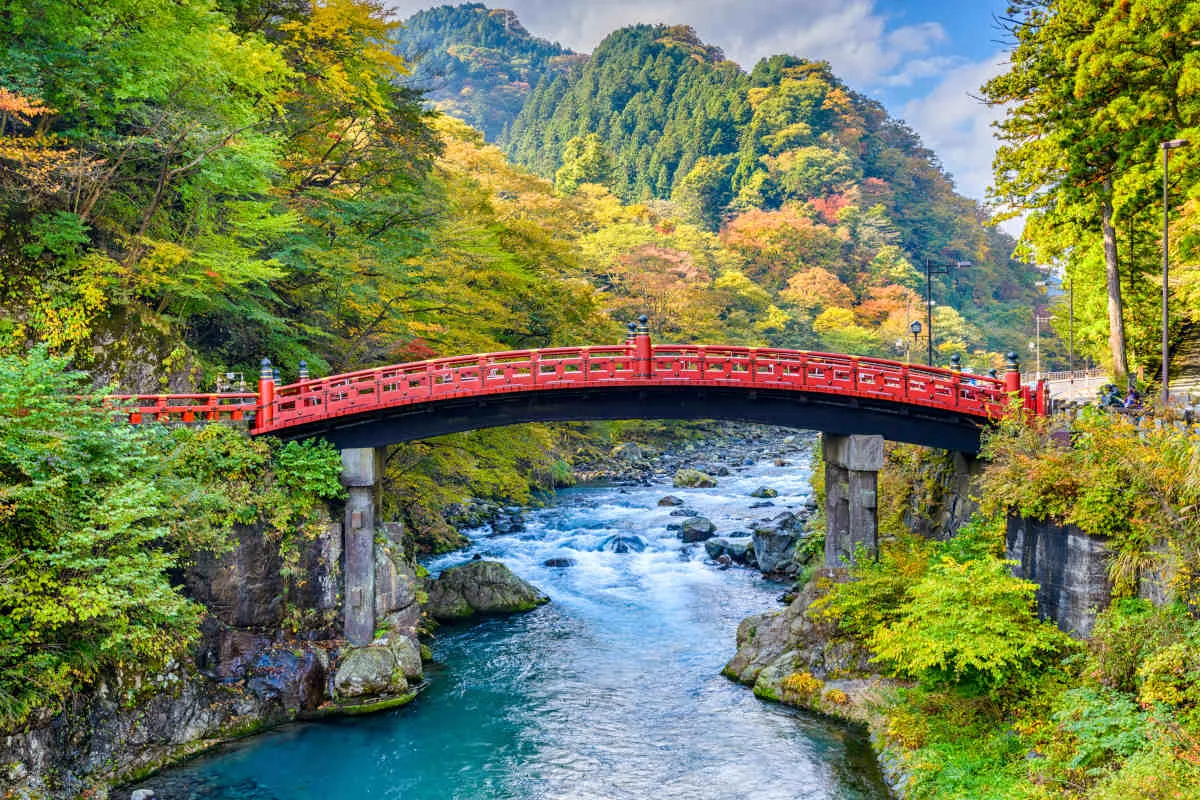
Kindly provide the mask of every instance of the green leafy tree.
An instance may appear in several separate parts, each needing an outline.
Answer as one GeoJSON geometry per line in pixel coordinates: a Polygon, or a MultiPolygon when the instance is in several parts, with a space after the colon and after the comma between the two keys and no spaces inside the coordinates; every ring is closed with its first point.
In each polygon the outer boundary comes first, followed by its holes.
{"type": "Polygon", "coordinates": [[[1041,0],[1019,0],[1011,4],[1012,32],[1017,41],[1009,71],[984,85],[985,97],[1008,110],[998,129],[1004,143],[995,157],[995,196],[1010,207],[1012,213],[1029,212],[1025,238],[1031,252],[1043,263],[1060,256],[1072,259],[1098,245],[1103,247],[1110,359],[1117,378],[1128,373],[1127,340],[1117,230],[1122,221],[1134,222],[1154,196],[1159,142],[1185,134],[1200,121],[1200,105],[1193,99],[1198,65],[1189,57],[1191,33],[1200,21],[1195,5],[1184,0],[1137,0],[1116,4],[1093,0],[1048,3],[1041,0]]]}
{"type": "Polygon", "coordinates": [[[611,160],[603,142],[597,134],[592,133],[582,137],[576,136],[569,140],[564,147],[562,155],[563,166],[555,173],[555,187],[558,192],[565,194],[573,193],[582,183],[591,183],[605,185],[609,181],[612,170],[611,160]]]}
{"type": "Polygon", "coordinates": [[[170,546],[173,499],[154,478],[160,461],[146,433],[132,426],[116,426],[97,398],[72,399],[81,389],[83,376],[65,371],[65,363],[38,349],[28,359],[0,358],[0,629],[0,721],[17,724],[39,707],[56,703],[77,682],[86,681],[105,668],[135,663],[152,667],[172,657],[192,634],[200,612],[171,585],[165,572],[177,564],[181,554],[170,546]]]}

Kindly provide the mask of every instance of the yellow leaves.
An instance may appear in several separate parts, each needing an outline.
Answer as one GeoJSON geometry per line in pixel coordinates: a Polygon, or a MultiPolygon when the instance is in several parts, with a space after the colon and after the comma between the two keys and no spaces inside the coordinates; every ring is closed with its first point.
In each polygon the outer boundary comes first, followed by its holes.
{"type": "Polygon", "coordinates": [[[151,295],[167,284],[192,255],[191,250],[173,242],[155,240],[146,242],[148,250],[131,271],[131,288],[139,295],[151,295]]]}
{"type": "Polygon", "coordinates": [[[822,334],[844,330],[854,327],[854,313],[848,309],[836,307],[830,307],[821,312],[813,321],[813,330],[822,334]]]}
{"type": "Polygon", "coordinates": [[[788,675],[782,682],[781,686],[785,693],[792,693],[801,697],[806,698],[816,694],[823,688],[824,682],[807,672],[794,672],[788,675]]]}
{"type": "Polygon", "coordinates": [[[280,28],[290,36],[289,47],[299,56],[301,69],[310,75],[325,80],[340,93],[365,99],[376,94],[378,87],[372,86],[377,78],[386,82],[399,75],[407,74],[408,70],[404,60],[388,49],[389,35],[400,23],[386,20],[387,13],[382,4],[361,0],[324,0],[313,3],[311,16],[285,24],[280,28]]]}
{"type": "Polygon", "coordinates": [[[777,333],[783,331],[792,319],[789,314],[774,304],[770,304],[759,318],[755,321],[754,325],[755,329],[763,333],[777,333]]]}
{"type": "Polygon", "coordinates": [[[799,271],[788,279],[787,287],[779,293],[782,299],[803,310],[810,311],[820,308],[850,308],[853,303],[854,297],[850,289],[832,273],[822,267],[816,267],[799,271]]]}

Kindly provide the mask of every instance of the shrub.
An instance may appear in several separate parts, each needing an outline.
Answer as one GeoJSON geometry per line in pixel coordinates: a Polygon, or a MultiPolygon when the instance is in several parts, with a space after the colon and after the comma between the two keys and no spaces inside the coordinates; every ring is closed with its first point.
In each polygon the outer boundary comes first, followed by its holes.
{"type": "Polygon", "coordinates": [[[1073,753],[1067,766],[1069,770],[1079,769],[1095,774],[1100,767],[1133,754],[1146,743],[1146,714],[1139,709],[1131,697],[1123,693],[1103,688],[1077,688],[1064,692],[1053,715],[1054,720],[1062,730],[1069,734],[1073,753]]]}
{"type": "Polygon", "coordinates": [[[819,694],[824,685],[822,681],[808,672],[793,672],[783,679],[781,685],[785,700],[807,700],[819,694]]]}
{"type": "Polygon", "coordinates": [[[826,701],[835,705],[846,705],[849,701],[848,695],[842,690],[834,688],[825,692],[824,697],[826,701]]]}
{"type": "Polygon", "coordinates": [[[812,603],[808,613],[815,618],[833,621],[844,631],[862,640],[867,640],[879,626],[895,621],[911,587],[922,577],[927,569],[932,545],[920,537],[906,536],[885,544],[876,561],[864,553],[856,554],[856,565],[851,571],[852,581],[833,585],[829,592],[812,603]]]}
{"type": "Polygon", "coordinates": [[[910,591],[909,598],[898,610],[896,620],[875,629],[870,640],[876,659],[890,664],[897,673],[920,678],[934,685],[971,683],[985,689],[995,689],[1025,674],[1037,670],[1071,647],[1069,639],[1050,624],[1036,620],[1032,606],[1036,585],[1012,576],[1006,561],[987,559],[960,563],[944,556],[910,591]]]}
{"type": "Polygon", "coordinates": [[[1121,599],[1098,615],[1088,646],[1089,652],[1088,674],[1104,686],[1124,692],[1135,692],[1138,685],[1138,669],[1147,656],[1181,639],[1188,624],[1186,613],[1176,604],[1157,608],[1147,601],[1138,599],[1121,599]]]}
{"type": "Polygon", "coordinates": [[[1138,699],[1145,706],[1161,703],[1176,708],[1200,706],[1200,648],[1195,637],[1174,643],[1150,655],[1140,666],[1137,673],[1141,683],[1138,699]]]}

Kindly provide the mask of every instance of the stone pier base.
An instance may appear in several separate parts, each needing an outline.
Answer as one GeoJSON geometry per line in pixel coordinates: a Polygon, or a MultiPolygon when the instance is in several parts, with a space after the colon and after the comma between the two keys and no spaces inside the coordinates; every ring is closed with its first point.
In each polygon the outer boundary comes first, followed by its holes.
{"type": "Polygon", "coordinates": [[[367,645],[373,640],[375,629],[375,528],[380,496],[380,478],[382,474],[382,448],[358,448],[342,450],[343,466],[342,481],[348,491],[344,520],[345,590],[343,601],[344,633],[347,640],[354,645],[367,645]]]}
{"type": "Polygon", "coordinates": [[[834,569],[852,564],[856,548],[860,545],[873,557],[878,551],[877,474],[883,464],[884,441],[882,436],[822,434],[822,440],[826,485],[826,518],[825,567],[834,569]]]}

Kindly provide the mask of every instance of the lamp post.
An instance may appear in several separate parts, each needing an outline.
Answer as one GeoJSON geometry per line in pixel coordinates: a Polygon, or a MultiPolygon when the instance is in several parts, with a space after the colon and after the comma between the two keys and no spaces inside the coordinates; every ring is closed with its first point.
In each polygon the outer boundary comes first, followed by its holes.
{"type": "MultiPolygon", "coordinates": [[[[909,328],[913,336],[913,345],[915,346],[922,328],[921,321],[915,320],[910,323],[909,328]]],[[[906,356],[906,364],[909,360],[906,356]]]]}
{"type": "Polygon", "coordinates": [[[927,283],[925,303],[927,310],[927,365],[932,367],[933,353],[933,338],[931,284],[932,275],[936,274],[948,276],[952,274],[951,270],[957,267],[971,267],[971,261],[959,260],[951,263],[935,266],[930,258],[926,258],[925,262],[927,283]]]}
{"type": "Polygon", "coordinates": [[[1168,193],[1169,155],[1171,150],[1189,145],[1188,139],[1174,139],[1161,142],[1163,157],[1163,189],[1162,286],[1161,306],[1162,324],[1161,356],[1162,360],[1162,384],[1161,401],[1164,411],[1169,403],[1169,389],[1168,292],[1169,262],[1168,246],[1169,242],[1168,213],[1168,193]]]}
{"type": "Polygon", "coordinates": [[[1036,341],[1035,350],[1035,359],[1036,363],[1035,370],[1035,382],[1041,378],[1040,373],[1040,329],[1043,322],[1047,323],[1051,321],[1051,317],[1035,314],[1035,324],[1036,332],[1035,337],[1036,341]]]}

